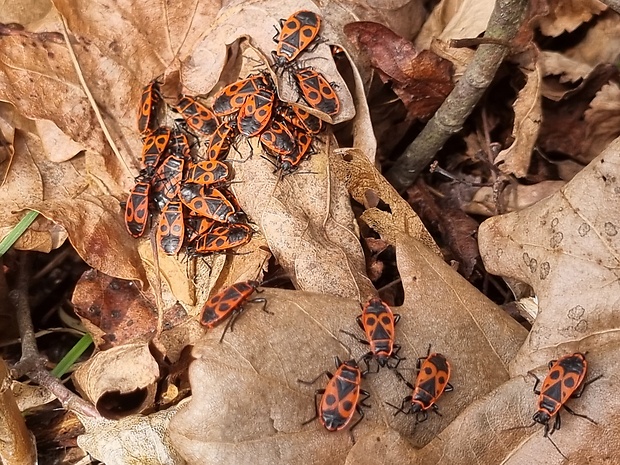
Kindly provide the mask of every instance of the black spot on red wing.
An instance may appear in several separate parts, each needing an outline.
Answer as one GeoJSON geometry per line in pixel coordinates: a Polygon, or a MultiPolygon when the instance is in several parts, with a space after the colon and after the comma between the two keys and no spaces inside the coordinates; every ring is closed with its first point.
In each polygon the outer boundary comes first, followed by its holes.
{"type": "Polygon", "coordinates": [[[569,388],[569,389],[574,387],[575,383],[575,381],[573,377],[566,377],[563,382],[566,387],[569,388]]]}
{"type": "Polygon", "coordinates": [[[343,402],[342,405],[345,411],[350,411],[354,406],[352,402],[347,400],[343,402]]]}
{"type": "Polygon", "coordinates": [[[230,85],[229,90],[226,92],[231,93],[232,93],[236,92],[239,88],[239,85],[235,83],[235,84],[230,85]]]}
{"type": "Polygon", "coordinates": [[[223,247],[225,245],[226,241],[224,238],[217,238],[215,242],[215,245],[218,247],[223,247]]]}
{"type": "Polygon", "coordinates": [[[227,311],[231,308],[230,304],[227,302],[222,302],[218,307],[220,311],[226,312],[227,311]]]}
{"type": "Polygon", "coordinates": [[[561,370],[557,369],[557,368],[549,372],[548,377],[551,379],[556,380],[561,377],[561,370]]]}
{"type": "Polygon", "coordinates": [[[216,303],[220,301],[222,296],[220,295],[222,294],[218,294],[214,296],[210,299],[211,304],[212,303],[216,303]]]}
{"type": "Polygon", "coordinates": [[[306,98],[307,98],[312,102],[321,101],[319,93],[313,89],[308,89],[306,94],[306,98]]]}
{"type": "Polygon", "coordinates": [[[382,323],[387,326],[388,325],[390,325],[392,321],[391,317],[388,315],[383,315],[381,318],[382,323]]]}
{"type": "Polygon", "coordinates": [[[374,326],[376,324],[376,320],[374,316],[368,316],[366,320],[368,326],[374,326]]]}
{"type": "Polygon", "coordinates": [[[139,209],[133,212],[134,216],[138,219],[143,219],[146,215],[146,210],[144,209],[139,209]]]}
{"type": "Polygon", "coordinates": [[[325,403],[329,406],[333,406],[337,401],[337,398],[332,394],[326,394],[324,398],[325,403]]]}
{"type": "Polygon", "coordinates": [[[433,371],[432,368],[428,367],[427,366],[424,370],[425,374],[430,375],[434,372],[433,371]]]}
{"type": "Polygon", "coordinates": [[[441,376],[439,376],[438,379],[438,383],[440,384],[444,384],[446,381],[445,377],[441,376]]]}

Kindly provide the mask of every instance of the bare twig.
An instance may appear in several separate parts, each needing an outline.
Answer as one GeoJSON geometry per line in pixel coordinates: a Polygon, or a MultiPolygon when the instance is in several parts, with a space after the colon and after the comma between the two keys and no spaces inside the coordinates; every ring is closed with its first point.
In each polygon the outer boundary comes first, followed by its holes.
{"type": "Polygon", "coordinates": [[[9,293],[9,297],[17,312],[17,321],[22,343],[22,355],[19,362],[14,366],[12,371],[13,377],[27,376],[32,380],[48,390],[57,397],[64,407],[75,412],[91,417],[99,417],[99,414],[93,405],[78,396],[65,387],[59,379],[53,376],[47,371],[44,360],[39,354],[30,313],[28,286],[30,267],[30,253],[23,251],[19,266],[16,288],[9,293]]]}
{"type": "Polygon", "coordinates": [[[612,9],[617,13],[620,13],[620,0],[600,0],[600,1],[608,6],[612,9]]]}
{"type": "Polygon", "coordinates": [[[515,36],[523,19],[526,8],[529,2],[525,0],[497,0],[484,37],[498,43],[480,45],[466,71],[453,90],[422,131],[386,174],[386,178],[401,192],[414,182],[423,169],[430,163],[449,137],[462,129],[464,123],[493,79],[500,65],[510,49],[505,44],[509,43],[515,36]]]}

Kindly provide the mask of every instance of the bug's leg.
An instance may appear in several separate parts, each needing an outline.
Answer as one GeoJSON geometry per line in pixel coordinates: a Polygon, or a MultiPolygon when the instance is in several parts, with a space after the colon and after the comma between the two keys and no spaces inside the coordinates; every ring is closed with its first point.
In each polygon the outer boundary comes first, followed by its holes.
{"type": "Polygon", "coordinates": [[[425,422],[428,418],[428,414],[426,410],[415,413],[417,414],[416,415],[416,423],[421,423],[425,422]]]}
{"type": "Polygon", "coordinates": [[[583,383],[582,387],[576,392],[571,395],[571,397],[576,398],[580,398],[583,393],[584,389],[590,384],[600,379],[603,375],[602,374],[588,381],[583,383]]]}
{"type": "Polygon", "coordinates": [[[400,321],[401,315],[399,314],[394,314],[394,325],[395,325],[400,321]]]}
{"type": "Polygon", "coordinates": [[[362,319],[362,315],[360,315],[356,317],[356,321],[358,325],[362,331],[365,331],[364,325],[362,319]]]}
{"type": "Polygon", "coordinates": [[[528,372],[528,375],[530,375],[535,378],[536,382],[533,388],[533,392],[537,395],[540,395],[540,391],[537,388],[541,381],[534,373],[530,372],[528,372]]]}
{"type": "Polygon", "coordinates": [[[259,303],[263,303],[262,307],[262,311],[268,314],[273,315],[274,315],[274,313],[270,311],[266,310],[267,303],[267,299],[262,297],[256,297],[258,298],[254,298],[247,301],[250,302],[259,303]]]}
{"type": "Polygon", "coordinates": [[[405,379],[403,375],[397,370],[395,369],[394,371],[399,378],[411,389],[415,389],[415,386],[405,379]]]}
{"type": "Polygon", "coordinates": [[[401,350],[401,346],[397,344],[394,344],[393,349],[393,351],[390,357],[391,358],[397,361],[396,362],[393,366],[387,365],[389,369],[393,369],[396,370],[400,363],[408,358],[404,357],[400,357],[397,353],[401,350]]]}
{"type": "MultiPolygon", "coordinates": [[[[569,413],[575,416],[583,418],[587,420],[596,425],[597,424],[599,424],[596,421],[587,416],[588,415],[578,413],[574,411],[569,407],[565,405],[564,404],[564,409],[569,413]]],[[[558,413],[558,417],[559,419],[559,415],[558,413]]],[[[559,428],[560,427],[556,428],[559,429],[559,428]]]]}
{"type": "Polygon", "coordinates": [[[366,404],[365,405],[365,401],[369,399],[370,395],[371,394],[364,390],[360,390],[360,393],[363,397],[358,401],[358,405],[367,408],[371,408],[371,406],[366,404]]]}
{"type": "Polygon", "coordinates": [[[231,333],[232,332],[234,328],[234,324],[239,315],[244,311],[243,307],[238,308],[240,309],[235,309],[232,313],[231,317],[229,318],[220,338],[219,342],[222,343],[223,340],[226,333],[230,328],[231,333]]]}
{"type": "Polygon", "coordinates": [[[437,414],[439,417],[444,416],[439,412],[439,408],[437,404],[433,404],[432,406],[433,412],[437,414]]]}
{"type": "Polygon", "coordinates": [[[412,396],[408,396],[403,399],[400,407],[398,407],[388,402],[385,403],[393,408],[397,410],[395,411],[394,416],[398,415],[399,413],[408,414],[410,410],[411,409],[405,410],[407,404],[411,402],[412,396]]]}
{"type": "Polygon", "coordinates": [[[320,390],[315,391],[314,401],[315,411],[315,415],[310,419],[302,423],[302,426],[310,423],[315,420],[319,417],[318,404],[317,399],[318,401],[318,396],[322,395],[325,391],[324,389],[320,389],[320,390]]]}
{"type": "Polygon", "coordinates": [[[354,334],[344,330],[340,330],[340,332],[341,332],[348,335],[360,343],[365,345],[369,345],[369,342],[366,340],[361,338],[354,334]]]}
{"type": "Polygon", "coordinates": [[[454,390],[453,386],[449,383],[447,383],[445,389],[444,387],[444,392],[450,392],[454,390]]]}
{"type": "Polygon", "coordinates": [[[297,382],[307,385],[311,385],[315,383],[324,375],[326,375],[330,380],[333,376],[333,374],[327,371],[324,371],[319,374],[316,378],[310,381],[305,381],[297,378],[297,382]]]}

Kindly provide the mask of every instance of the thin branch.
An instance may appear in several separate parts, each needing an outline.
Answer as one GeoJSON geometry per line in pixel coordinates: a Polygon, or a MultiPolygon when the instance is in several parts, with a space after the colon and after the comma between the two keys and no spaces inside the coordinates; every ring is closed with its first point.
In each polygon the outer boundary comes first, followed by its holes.
{"type": "Polygon", "coordinates": [[[99,417],[100,415],[93,405],[78,396],[64,386],[60,380],[49,373],[45,366],[45,360],[40,356],[37,346],[35,334],[30,312],[29,297],[29,278],[31,253],[22,251],[18,272],[16,288],[9,293],[9,297],[17,312],[17,321],[22,343],[22,355],[19,362],[13,368],[12,373],[13,377],[27,376],[32,380],[48,390],[57,397],[64,407],[75,412],[91,417],[99,417]]]}
{"type": "Polygon", "coordinates": [[[615,12],[620,14],[620,0],[600,0],[600,1],[608,6],[615,11],[615,12]]]}
{"type": "Polygon", "coordinates": [[[509,50],[508,44],[515,36],[522,22],[526,8],[529,2],[525,0],[497,0],[486,30],[484,37],[496,43],[480,45],[467,69],[453,90],[422,131],[387,173],[386,177],[396,189],[402,192],[415,181],[424,168],[432,161],[436,154],[450,137],[461,130],[465,122],[492,81],[499,67],[509,50]]]}

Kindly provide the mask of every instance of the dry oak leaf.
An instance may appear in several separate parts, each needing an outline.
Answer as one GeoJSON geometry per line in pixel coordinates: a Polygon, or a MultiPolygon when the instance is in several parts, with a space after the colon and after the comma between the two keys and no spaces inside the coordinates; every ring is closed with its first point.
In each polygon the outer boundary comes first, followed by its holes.
{"type": "MultiPolygon", "coordinates": [[[[364,300],[375,292],[373,287],[365,272],[365,259],[359,240],[358,226],[352,211],[346,185],[333,173],[334,146],[335,140],[328,129],[314,144],[316,153],[302,165],[297,173],[279,177],[275,175],[273,165],[261,157],[255,155],[251,157],[240,148],[245,162],[235,164],[236,176],[232,189],[247,213],[258,225],[278,263],[282,265],[297,288],[308,291],[333,294],[360,300],[364,300]]],[[[260,150],[254,141],[250,141],[256,153],[260,150]]]]}
{"type": "Polygon", "coordinates": [[[617,340],[620,326],[618,311],[620,284],[620,139],[616,139],[605,151],[555,194],[521,211],[489,219],[482,224],[479,231],[479,246],[487,270],[494,274],[515,278],[530,285],[538,298],[540,309],[527,341],[511,365],[512,375],[524,374],[527,370],[557,358],[570,350],[597,352],[600,344],[617,340]]]}
{"type": "MultiPolygon", "coordinates": [[[[484,464],[529,465],[533,464],[558,465],[615,464],[620,444],[620,406],[616,391],[620,378],[617,361],[620,354],[620,345],[614,343],[599,346],[596,351],[588,353],[589,371],[588,380],[602,374],[602,378],[588,386],[581,398],[568,400],[568,405],[577,413],[586,415],[596,421],[597,425],[566,412],[561,413],[562,428],[552,436],[552,440],[568,459],[564,458],[544,435],[542,425],[532,426],[532,416],[536,410],[537,396],[532,391],[535,381],[533,376],[518,376],[506,382],[482,398],[474,402],[431,442],[421,450],[414,450],[407,444],[389,451],[397,458],[404,455],[406,459],[402,463],[421,465],[439,463],[447,465],[484,464]]],[[[532,371],[540,379],[544,378],[548,370],[546,364],[532,371]]],[[[577,345],[564,347],[563,355],[579,349],[577,345]]],[[[362,459],[351,463],[359,464],[372,463],[362,459]]]]}
{"type": "Polygon", "coordinates": [[[416,37],[415,46],[424,49],[428,49],[434,39],[439,39],[445,43],[453,39],[460,39],[477,37],[485,31],[496,1],[491,0],[442,0],[433,10],[423,26],[420,34],[416,37]]]}
{"type": "Polygon", "coordinates": [[[620,135],[620,88],[616,82],[611,82],[602,87],[591,102],[590,107],[585,112],[584,118],[587,125],[586,130],[585,139],[582,146],[583,153],[586,154],[586,158],[592,158],[597,155],[612,141],[620,135]]]}
{"type": "Polygon", "coordinates": [[[172,421],[169,431],[175,446],[190,464],[219,463],[223,464],[266,463],[306,464],[381,463],[410,463],[402,456],[396,460],[382,455],[383,447],[400,442],[403,447],[422,447],[431,440],[471,403],[508,380],[507,366],[525,337],[525,330],[483,296],[431,251],[406,235],[395,233],[394,243],[406,297],[403,306],[393,309],[402,316],[396,330],[396,338],[408,360],[401,363],[399,370],[411,379],[416,357],[425,355],[429,345],[448,356],[453,368],[451,383],[457,388],[439,401],[442,417],[434,416],[422,427],[415,427],[412,419],[402,415],[394,417],[394,410],[384,402],[398,404],[410,391],[389,369],[363,379],[362,387],[371,393],[371,409],[365,410],[365,418],[354,430],[355,446],[346,431],[330,433],[317,422],[301,425],[314,414],[314,391],[325,384],[324,377],[312,387],[299,383],[297,379],[310,380],[325,370],[334,371],[334,355],[344,360],[361,357],[368,349],[338,330],[360,334],[354,318],[360,313],[359,302],[327,295],[265,288],[264,294],[270,315],[260,310],[260,304],[248,304],[245,312],[220,344],[221,327],[209,332],[192,352],[196,359],[189,368],[193,394],[191,402],[172,421]],[[366,462],[349,461],[352,455],[368,457],[366,462]]]}
{"type": "Polygon", "coordinates": [[[139,415],[128,416],[117,421],[103,418],[96,419],[80,417],[86,429],[86,433],[78,437],[77,442],[79,447],[86,451],[93,457],[103,462],[107,465],[186,465],[185,461],[171,444],[168,434],[168,426],[171,420],[183,404],[183,402],[174,407],[145,416],[139,415]]]}
{"type": "Polygon", "coordinates": [[[514,115],[514,120],[512,133],[513,141],[511,145],[499,153],[494,162],[504,174],[511,175],[522,178],[527,175],[532,153],[536,142],[541,121],[542,108],[541,103],[541,90],[542,78],[540,65],[535,64],[532,70],[525,70],[527,81],[524,87],[520,90],[516,100],[513,105],[514,115]]]}
{"type": "Polygon", "coordinates": [[[388,28],[380,24],[371,22],[356,22],[345,26],[344,31],[355,44],[369,55],[372,66],[378,70],[383,82],[392,82],[392,88],[396,94],[402,101],[407,109],[409,118],[426,120],[433,114],[442,103],[453,88],[452,77],[453,72],[451,62],[442,58],[427,50],[420,51],[415,48],[411,42],[396,34],[388,28]]]}
{"type": "Polygon", "coordinates": [[[387,219],[389,226],[407,234],[421,242],[439,255],[439,248],[419,217],[410,206],[387,181],[368,159],[358,150],[351,148],[344,148],[335,151],[334,155],[330,157],[331,163],[331,168],[336,176],[346,187],[350,195],[367,209],[376,208],[382,202],[387,205],[391,213],[387,219]]]}
{"type": "Polygon", "coordinates": [[[556,37],[565,32],[572,32],[583,23],[591,20],[594,15],[598,15],[608,7],[598,0],[548,0],[549,6],[549,12],[547,16],[538,18],[537,24],[543,35],[547,36],[556,37]]]}

